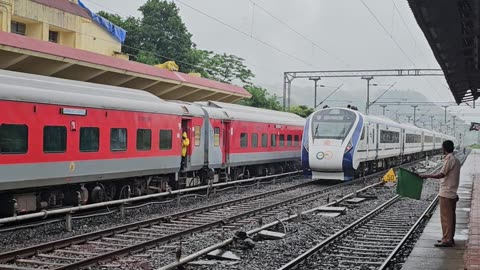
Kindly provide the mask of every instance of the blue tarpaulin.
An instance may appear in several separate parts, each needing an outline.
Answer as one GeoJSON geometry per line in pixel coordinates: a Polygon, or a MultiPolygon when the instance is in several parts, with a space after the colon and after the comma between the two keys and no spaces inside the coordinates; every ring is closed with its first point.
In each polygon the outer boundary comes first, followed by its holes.
{"type": "Polygon", "coordinates": [[[103,17],[98,15],[92,11],[88,8],[79,0],[78,2],[80,6],[81,7],[88,11],[89,14],[92,19],[93,20],[110,33],[116,38],[123,44],[125,40],[127,31],[122,28],[112,23],[108,20],[103,17]]]}

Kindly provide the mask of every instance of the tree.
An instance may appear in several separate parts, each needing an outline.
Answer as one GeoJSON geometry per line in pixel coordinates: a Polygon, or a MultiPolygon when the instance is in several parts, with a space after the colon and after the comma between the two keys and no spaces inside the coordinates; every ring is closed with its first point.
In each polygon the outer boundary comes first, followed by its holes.
{"type": "Polygon", "coordinates": [[[102,11],[98,13],[100,15],[126,30],[127,34],[124,46],[122,46],[122,52],[129,54],[132,60],[151,65],[162,63],[166,61],[172,60],[176,62],[181,72],[195,72],[200,73],[203,77],[227,83],[232,83],[237,82],[245,84],[250,84],[254,76],[253,72],[244,64],[244,59],[230,54],[218,54],[211,51],[197,49],[195,44],[191,41],[192,36],[187,29],[179,14],[179,10],[174,2],[170,2],[162,0],[148,0],[144,5],[139,8],[142,14],[141,18],[130,17],[124,18],[116,14],[112,14],[102,11]]]}
{"type": "Polygon", "coordinates": [[[217,54],[213,52],[209,51],[201,50],[196,50],[197,55],[199,58],[199,72],[205,77],[219,81],[227,83],[232,83],[236,80],[244,84],[251,84],[251,80],[255,77],[253,73],[244,63],[244,59],[234,55],[223,53],[225,54],[217,54]]]}
{"type": "Polygon", "coordinates": [[[139,19],[132,17],[128,17],[124,19],[118,15],[101,11],[99,14],[127,31],[127,36],[122,51],[132,56],[133,60],[148,64],[157,64],[172,60],[176,62],[179,66],[181,71],[186,72],[194,71],[197,63],[192,52],[196,45],[190,40],[192,36],[188,31],[179,14],[179,11],[175,3],[171,2],[156,0],[149,0],[138,10],[142,12],[143,17],[139,19]]]}
{"type": "Polygon", "coordinates": [[[300,106],[295,106],[291,107],[290,112],[298,115],[305,118],[309,116],[310,114],[314,112],[314,109],[306,106],[304,105],[298,105],[300,106]]]}
{"type": "Polygon", "coordinates": [[[268,90],[258,86],[250,85],[246,85],[245,88],[252,96],[250,99],[240,100],[239,104],[253,107],[270,109],[275,110],[281,110],[282,108],[280,104],[276,95],[271,95],[268,90]]]}

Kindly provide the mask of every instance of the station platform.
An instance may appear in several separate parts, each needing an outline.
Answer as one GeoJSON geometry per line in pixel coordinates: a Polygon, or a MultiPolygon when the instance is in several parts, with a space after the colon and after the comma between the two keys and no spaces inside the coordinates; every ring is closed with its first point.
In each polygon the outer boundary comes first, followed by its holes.
{"type": "Polygon", "coordinates": [[[480,270],[480,165],[480,150],[473,150],[466,160],[461,170],[460,184],[458,192],[459,199],[456,210],[456,216],[455,247],[449,248],[438,248],[433,246],[437,240],[441,239],[442,231],[440,221],[440,210],[438,206],[401,270],[414,270],[418,269],[427,270],[480,270]]]}

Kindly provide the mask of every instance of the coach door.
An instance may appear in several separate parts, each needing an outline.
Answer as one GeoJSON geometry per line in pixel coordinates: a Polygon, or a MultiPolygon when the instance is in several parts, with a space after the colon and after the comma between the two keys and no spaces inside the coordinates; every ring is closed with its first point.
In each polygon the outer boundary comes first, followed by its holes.
{"type": "Polygon", "coordinates": [[[230,141],[231,127],[230,122],[223,121],[222,140],[222,162],[224,165],[228,163],[229,161],[230,145],[230,141]]]}
{"type": "MultiPolygon", "coordinates": [[[[187,134],[187,139],[188,137],[190,143],[188,147],[187,148],[186,162],[185,166],[189,167],[188,166],[190,165],[192,149],[192,145],[194,142],[195,141],[192,135],[193,135],[192,129],[192,120],[189,118],[183,118],[182,121],[181,127],[180,140],[182,140],[181,136],[185,131],[187,134]]],[[[181,147],[183,148],[183,144],[181,147]]]]}
{"type": "Polygon", "coordinates": [[[405,147],[405,129],[401,129],[400,144],[400,156],[402,157],[404,153],[405,147]]]}

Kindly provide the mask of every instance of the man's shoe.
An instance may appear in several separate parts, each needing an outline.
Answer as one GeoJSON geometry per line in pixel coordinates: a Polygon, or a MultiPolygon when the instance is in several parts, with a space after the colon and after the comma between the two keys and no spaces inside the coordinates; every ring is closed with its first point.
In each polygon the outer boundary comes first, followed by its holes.
{"type": "Polygon", "coordinates": [[[453,247],[453,244],[451,243],[450,243],[441,242],[433,245],[436,247],[453,247]]]}
{"type": "MultiPolygon", "coordinates": [[[[455,245],[455,240],[451,240],[453,241],[451,242],[454,247],[455,245]]],[[[442,243],[442,240],[437,240],[437,243],[442,243]]]]}

